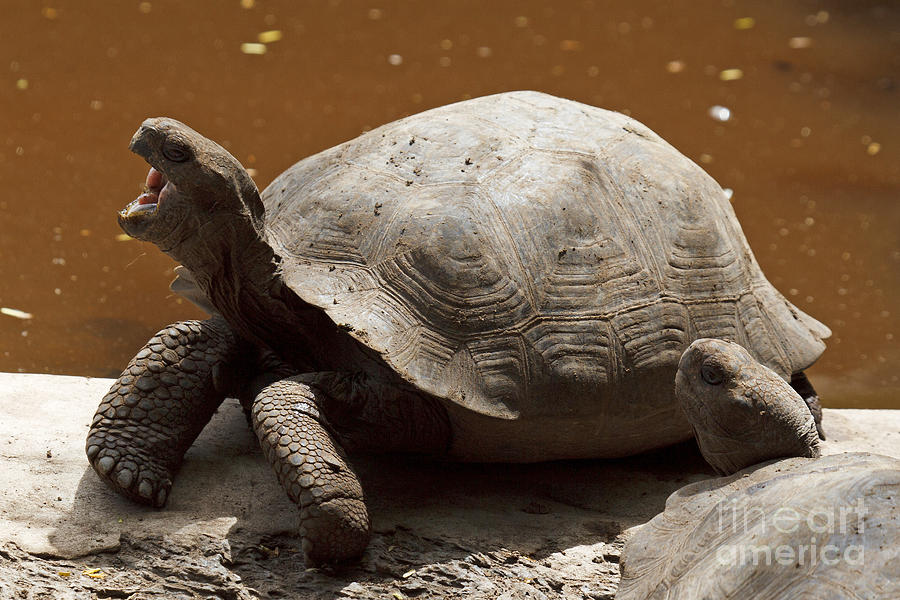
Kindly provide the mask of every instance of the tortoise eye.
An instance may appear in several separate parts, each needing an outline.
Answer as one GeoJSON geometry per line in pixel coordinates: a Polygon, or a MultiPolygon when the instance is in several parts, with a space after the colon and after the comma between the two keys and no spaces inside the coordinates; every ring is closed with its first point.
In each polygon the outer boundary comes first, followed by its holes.
{"type": "Polygon", "coordinates": [[[163,146],[162,153],[167,160],[174,162],[186,162],[190,157],[190,152],[188,148],[177,142],[167,141],[163,146]]]}
{"type": "Polygon", "coordinates": [[[710,385],[720,385],[724,380],[724,373],[719,365],[707,362],[701,365],[700,373],[703,380],[710,385]]]}

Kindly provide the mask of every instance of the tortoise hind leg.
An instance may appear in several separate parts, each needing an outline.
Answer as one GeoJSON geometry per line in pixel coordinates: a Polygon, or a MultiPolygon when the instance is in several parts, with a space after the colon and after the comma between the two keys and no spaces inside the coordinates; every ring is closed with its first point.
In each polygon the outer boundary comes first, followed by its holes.
{"type": "Polygon", "coordinates": [[[813,416],[818,435],[821,440],[825,440],[826,438],[822,423],[822,407],[817,393],[803,372],[799,372],[792,375],[790,383],[791,387],[801,396],[809,408],[813,416]]]}
{"type": "Polygon", "coordinates": [[[206,321],[188,321],[176,323],[160,331],[138,352],[101,402],[94,417],[86,442],[86,452],[91,465],[100,477],[118,492],[138,502],[159,507],[165,504],[174,476],[187,450],[223,400],[236,386],[241,376],[237,373],[242,343],[220,316],[206,321]]]}

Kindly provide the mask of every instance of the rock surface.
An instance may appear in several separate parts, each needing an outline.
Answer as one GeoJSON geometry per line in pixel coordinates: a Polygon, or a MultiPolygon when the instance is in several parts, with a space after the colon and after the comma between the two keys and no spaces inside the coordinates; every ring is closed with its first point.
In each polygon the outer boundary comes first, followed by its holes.
{"type": "MultiPolygon", "coordinates": [[[[445,464],[391,456],[358,457],[354,460],[368,495],[375,530],[370,547],[357,565],[324,569],[305,569],[296,536],[297,512],[277,484],[236,401],[226,402],[189,452],[165,509],[157,510],[134,505],[107,488],[87,465],[83,444],[93,412],[113,380],[0,373],[0,598],[131,598],[370,598],[613,598],[618,580],[618,557],[630,529],[645,522],[661,511],[669,494],[685,484],[714,476],[692,443],[624,460],[559,462],[530,465],[445,464]]],[[[829,439],[823,452],[869,451],[900,457],[900,410],[826,410],[824,420],[829,439]]]]}

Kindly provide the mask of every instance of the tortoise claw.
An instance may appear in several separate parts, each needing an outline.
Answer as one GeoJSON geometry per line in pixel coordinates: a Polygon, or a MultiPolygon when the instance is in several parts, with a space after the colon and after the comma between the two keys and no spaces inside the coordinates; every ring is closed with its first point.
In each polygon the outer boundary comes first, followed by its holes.
{"type": "Polygon", "coordinates": [[[172,473],[170,469],[149,457],[138,449],[129,448],[128,453],[122,452],[108,431],[103,439],[89,438],[87,446],[87,454],[92,467],[107,484],[121,494],[136,502],[158,508],[165,505],[172,483],[172,473]]]}

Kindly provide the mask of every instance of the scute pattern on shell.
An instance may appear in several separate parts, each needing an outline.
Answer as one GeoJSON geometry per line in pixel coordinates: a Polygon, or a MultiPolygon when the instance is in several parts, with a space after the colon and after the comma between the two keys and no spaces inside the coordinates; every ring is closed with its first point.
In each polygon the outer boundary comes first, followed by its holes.
{"type": "MultiPolygon", "coordinates": [[[[283,258],[286,283],[303,299],[324,309],[338,325],[378,352],[391,367],[424,390],[478,413],[509,419],[560,413],[573,415],[615,411],[642,398],[602,396],[610,385],[625,390],[632,379],[661,370],[670,385],[682,350],[696,337],[717,337],[740,342],[783,376],[807,367],[821,354],[829,330],[788,303],[764,278],[749,249],[727,199],[715,181],[642,124],[623,115],[534,92],[514,92],[445,106],[392,123],[293,165],[263,192],[270,241],[283,258]]],[[[647,407],[664,418],[677,412],[670,392],[661,407],[647,407]]]]}
{"type": "Polygon", "coordinates": [[[836,454],[818,459],[793,458],[756,465],[730,476],[691,484],[670,495],[664,512],[639,529],[627,543],[621,559],[622,580],[615,600],[641,600],[649,598],[722,600],[730,598],[777,598],[785,600],[805,598],[900,598],[900,509],[896,500],[900,494],[900,459],[866,453],[836,454]]]}

